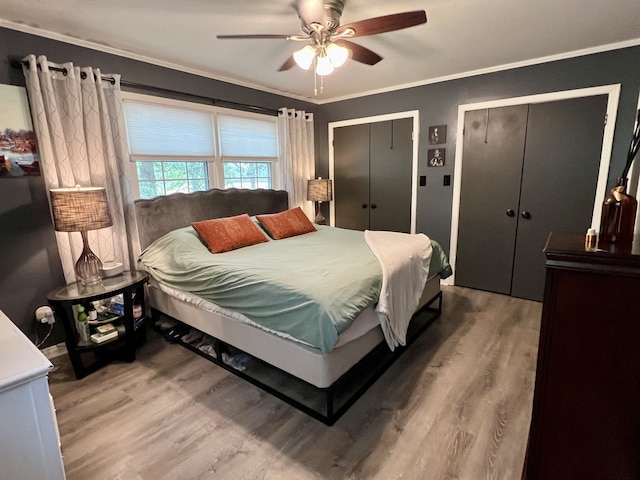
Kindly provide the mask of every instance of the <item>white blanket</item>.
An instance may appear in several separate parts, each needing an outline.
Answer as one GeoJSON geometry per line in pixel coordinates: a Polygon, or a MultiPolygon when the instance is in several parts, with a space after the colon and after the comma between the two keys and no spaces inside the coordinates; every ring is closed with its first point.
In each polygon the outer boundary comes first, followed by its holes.
{"type": "Polygon", "coordinates": [[[418,305],[428,277],[432,251],[431,240],[425,234],[411,234],[382,231],[367,231],[365,233],[365,240],[379,261],[382,267],[383,275],[380,297],[376,309],[385,338],[392,352],[399,345],[406,345],[406,335],[409,323],[418,305]]]}

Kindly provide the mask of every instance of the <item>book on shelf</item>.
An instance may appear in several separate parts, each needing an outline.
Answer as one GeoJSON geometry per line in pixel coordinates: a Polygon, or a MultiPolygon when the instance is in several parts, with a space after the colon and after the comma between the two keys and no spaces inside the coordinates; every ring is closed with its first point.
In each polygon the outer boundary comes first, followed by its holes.
{"type": "Polygon", "coordinates": [[[95,343],[101,343],[118,337],[118,333],[117,329],[115,329],[109,332],[105,333],[103,333],[97,332],[91,335],[91,340],[95,343]]]}
{"type": "Polygon", "coordinates": [[[116,331],[116,327],[111,323],[106,323],[108,324],[99,325],[95,328],[96,332],[103,334],[110,333],[108,332],[116,331]]]}
{"type": "Polygon", "coordinates": [[[121,319],[123,315],[120,315],[107,311],[97,314],[96,319],[93,320],[89,319],[88,322],[91,325],[100,325],[109,323],[121,319]]]}

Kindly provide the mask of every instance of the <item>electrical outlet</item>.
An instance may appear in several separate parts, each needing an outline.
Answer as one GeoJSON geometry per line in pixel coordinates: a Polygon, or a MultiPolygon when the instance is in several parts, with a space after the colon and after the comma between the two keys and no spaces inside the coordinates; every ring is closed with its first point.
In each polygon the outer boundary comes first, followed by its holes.
{"type": "Polygon", "coordinates": [[[41,323],[46,323],[51,324],[55,323],[55,319],[53,311],[50,306],[41,306],[36,309],[35,314],[36,320],[41,323]]]}

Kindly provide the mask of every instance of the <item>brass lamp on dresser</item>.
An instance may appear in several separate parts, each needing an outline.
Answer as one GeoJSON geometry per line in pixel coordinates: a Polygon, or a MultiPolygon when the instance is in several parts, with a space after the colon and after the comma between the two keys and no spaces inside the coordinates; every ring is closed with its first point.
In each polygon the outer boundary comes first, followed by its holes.
{"type": "Polygon", "coordinates": [[[640,236],[636,236],[633,245],[598,245],[597,249],[586,249],[584,234],[551,233],[545,248],[546,262],[546,279],[530,435],[523,475],[527,480],[640,479],[640,236]]]}

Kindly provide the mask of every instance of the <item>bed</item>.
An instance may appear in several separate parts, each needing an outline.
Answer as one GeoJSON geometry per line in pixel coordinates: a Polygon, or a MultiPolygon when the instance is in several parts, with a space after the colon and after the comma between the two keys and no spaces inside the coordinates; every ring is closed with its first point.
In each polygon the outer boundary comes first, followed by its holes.
{"type": "MultiPolygon", "coordinates": [[[[339,327],[336,337],[323,332],[302,339],[295,331],[291,334],[280,328],[289,310],[304,317],[321,317],[322,310],[302,310],[298,312],[286,305],[271,316],[275,323],[269,324],[269,313],[265,314],[266,324],[256,321],[259,316],[251,305],[243,309],[244,305],[225,298],[217,302],[207,298],[210,286],[192,289],[187,277],[206,276],[210,275],[198,267],[205,257],[226,259],[228,265],[216,265],[212,271],[247,260],[247,264],[262,263],[255,259],[266,258],[277,264],[280,260],[272,259],[274,248],[297,253],[309,261],[313,257],[329,258],[334,255],[323,251],[326,237],[338,234],[346,242],[353,242],[353,236],[363,233],[318,226],[316,232],[280,240],[268,240],[263,243],[221,254],[212,254],[208,252],[191,226],[192,222],[246,214],[252,217],[289,211],[288,193],[276,190],[213,189],[203,192],[163,196],[148,200],[136,200],[135,206],[141,249],[139,268],[149,271],[151,277],[148,296],[154,317],[168,316],[215,338],[219,355],[209,359],[329,425],[334,423],[377,378],[405,348],[399,347],[392,351],[388,346],[375,309],[376,297],[365,297],[367,305],[360,308],[346,326],[339,327]],[[221,353],[230,352],[247,354],[253,359],[251,368],[240,371],[221,361],[221,353]],[[194,248],[201,247],[206,253],[182,253],[183,243],[167,254],[164,249],[175,244],[178,240],[192,243],[194,248]],[[176,271],[176,261],[162,261],[163,255],[172,259],[180,257],[193,258],[193,263],[181,264],[179,268],[194,271],[192,276],[176,271]],[[312,247],[313,255],[304,254],[306,237],[318,242],[312,247]],[[159,243],[163,249],[157,254],[159,243]]],[[[421,311],[421,322],[412,319],[407,339],[407,345],[440,314],[442,298],[439,281],[451,272],[443,252],[434,250],[431,256],[431,269],[416,310],[421,311]]],[[[257,290],[252,299],[262,299],[264,290],[257,290]]],[[[277,268],[267,262],[262,270],[273,270],[277,268]]],[[[314,284],[321,291],[322,282],[316,280],[314,284]]],[[[348,255],[357,255],[351,248],[348,255]]],[[[293,317],[285,323],[295,323],[293,317]]],[[[334,310],[330,304],[325,310],[334,310]]]]}

